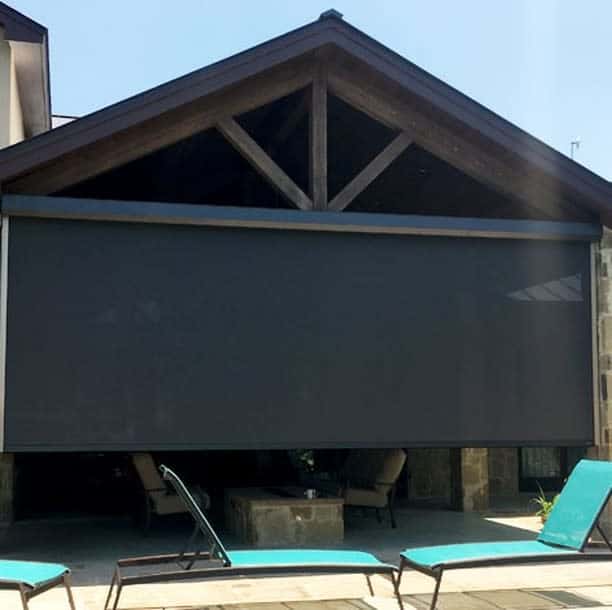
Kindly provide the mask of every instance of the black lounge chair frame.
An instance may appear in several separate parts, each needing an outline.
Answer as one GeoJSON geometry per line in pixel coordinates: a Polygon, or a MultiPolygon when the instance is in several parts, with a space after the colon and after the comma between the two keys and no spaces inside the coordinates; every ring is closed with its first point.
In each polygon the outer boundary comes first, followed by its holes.
{"type": "Polygon", "coordinates": [[[63,585],[66,590],[69,605],[71,610],[75,610],[75,606],[71,588],[69,571],[55,578],[51,579],[37,586],[31,586],[17,580],[6,580],[0,581],[0,590],[11,590],[19,592],[23,610],[29,610],[29,601],[33,598],[59,585],[63,585]]]}
{"type": "Polygon", "coordinates": [[[474,558],[461,561],[457,560],[448,562],[442,565],[431,568],[412,561],[400,554],[399,574],[397,580],[398,597],[402,575],[405,569],[412,569],[431,577],[435,580],[434,590],[429,610],[435,610],[444,572],[450,570],[500,566],[570,562],[589,561],[612,561],[612,544],[599,524],[599,520],[606,506],[612,497],[612,490],[598,514],[588,537],[595,531],[599,533],[606,548],[599,548],[589,552],[585,552],[588,545],[586,541],[578,552],[569,554],[527,555],[517,555],[509,557],[474,558]]]}
{"type": "Polygon", "coordinates": [[[443,575],[445,571],[460,569],[467,569],[481,567],[520,565],[568,562],[577,562],[582,560],[593,561],[612,561],[612,552],[602,551],[593,551],[595,552],[560,555],[535,556],[529,555],[499,558],[458,561],[446,564],[436,568],[429,568],[408,560],[402,556],[400,559],[399,574],[397,581],[398,590],[400,585],[402,574],[405,569],[412,569],[433,578],[435,582],[434,590],[429,610],[435,610],[443,575]]]}
{"type": "Polygon", "coordinates": [[[164,479],[170,483],[187,507],[195,522],[194,530],[182,551],[178,553],[152,556],[118,559],[103,610],[117,610],[122,589],[130,585],[169,582],[189,580],[228,579],[239,577],[251,577],[313,575],[358,574],[365,576],[370,594],[374,596],[371,575],[382,575],[390,578],[399,607],[403,610],[403,605],[399,592],[399,580],[396,574],[397,568],[384,564],[305,564],[232,566],[231,560],[217,535],[180,478],[170,469],[161,464],[160,469],[164,479]],[[176,564],[181,569],[128,575],[123,572],[130,568],[167,565],[176,564]],[[204,551],[196,544],[201,537],[208,545],[208,550],[204,551]],[[195,567],[198,562],[214,562],[214,566],[201,568],[195,567]]]}

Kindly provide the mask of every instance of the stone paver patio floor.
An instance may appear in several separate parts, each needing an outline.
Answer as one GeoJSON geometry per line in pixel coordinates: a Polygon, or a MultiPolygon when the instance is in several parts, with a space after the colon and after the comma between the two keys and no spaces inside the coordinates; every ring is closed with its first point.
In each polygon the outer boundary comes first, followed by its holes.
{"type": "MultiPolygon", "coordinates": [[[[590,608],[607,609],[612,608],[605,602],[612,602],[612,586],[608,587],[584,587],[575,589],[495,591],[452,592],[440,594],[437,610],[553,610],[590,608]]],[[[269,602],[249,604],[233,604],[206,606],[192,606],[188,610],[384,610],[397,607],[395,600],[387,599],[367,598],[346,600],[318,600],[279,602],[269,602]]],[[[425,610],[429,608],[429,595],[403,595],[405,610],[425,610]]],[[[186,606],[169,606],[162,608],[140,608],[132,610],[187,610],[186,606]]]]}
{"type": "MultiPolygon", "coordinates": [[[[373,577],[374,597],[370,597],[365,579],[360,575],[248,579],[152,584],[126,588],[121,598],[119,610],[398,610],[389,580],[381,577],[373,577]]],[[[0,545],[0,555],[8,558],[38,561],[58,561],[72,568],[77,610],[102,610],[116,558],[175,551],[183,543],[190,524],[182,522],[160,528],[144,539],[125,522],[22,523],[13,528],[0,545]]],[[[562,565],[516,566],[452,571],[445,576],[437,610],[552,610],[589,608],[612,609],[612,564],[605,562],[582,562],[562,565]]],[[[532,517],[494,516],[406,509],[400,512],[398,529],[394,530],[374,519],[350,522],[344,548],[356,548],[374,553],[385,561],[396,562],[399,550],[404,546],[485,540],[532,539],[540,524],[532,517]]],[[[433,585],[433,580],[416,572],[406,572],[402,580],[402,595],[406,610],[424,610],[428,608],[433,585]]],[[[64,589],[57,588],[31,600],[30,610],[65,610],[67,606],[64,589]]],[[[0,610],[22,610],[18,595],[0,590],[0,610]]]]}
{"type": "MultiPolygon", "coordinates": [[[[546,589],[473,591],[457,591],[441,593],[438,603],[438,610],[562,610],[594,608],[612,610],[612,586],[607,586],[546,589]]],[[[204,605],[173,601],[171,605],[164,599],[167,589],[153,585],[148,587],[148,602],[139,596],[121,603],[119,610],[389,610],[398,608],[397,602],[389,594],[382,597],[365,597],[361,599],[318,599],[283,601],[228,603],[204,605]]],[[[102,590],[97,587],[75,587],[75,594],[78,610],[102,610],[102,590]]],[[[62,610],[67,607],[62,590],[56,590],[46,600],[44,596],[31,601],[31,610],[62,610]]],[[[424,594],[402,595],[405,610],[425,610],[429,608],[430,596],[424,594]]],[[[1,610],[22,610],[19,601],[1,594],[0,599],[1,610]]],[[[293,596],[299,593],[299,585],[293,589],[293,596]]],[[[309,593],[305,587],[304,593],[309,593]]]]}

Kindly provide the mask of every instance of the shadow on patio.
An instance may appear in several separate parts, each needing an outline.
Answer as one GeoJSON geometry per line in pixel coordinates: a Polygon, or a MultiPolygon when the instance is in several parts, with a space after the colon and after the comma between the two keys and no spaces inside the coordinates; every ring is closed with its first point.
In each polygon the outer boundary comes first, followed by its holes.
{"type": "MultiPolygon", "coordinates": [[[[191,521],[187,518],[167,519],[156,524],[149,536],[143,537],[128,519],[117,518],[99,519],[34,520],[17,522],[4,533],[1,543],[2,556],[8,558],[60,562],[72,568],[75,585],[105,584],[109,582],[116,558],[172,552],[180,550],[191,532],[191,521]]],[[[441,510],[411,509],[398,509],[398,529],[391,529],[386,521],[379,524],[371,514],[362,515],[357,511],[349,511],[345,519],[345,541],[339,548],[352,548],[371,552],[386,562],[397,564],[400,550],[410,546],[492,540],[529,539],[534,537],[534,533],[505,523],[514,519],[489,520],[481,515],[441,510]]],[[[225,544],[231,548],[245,548],[220,528],[225,544]]]]}

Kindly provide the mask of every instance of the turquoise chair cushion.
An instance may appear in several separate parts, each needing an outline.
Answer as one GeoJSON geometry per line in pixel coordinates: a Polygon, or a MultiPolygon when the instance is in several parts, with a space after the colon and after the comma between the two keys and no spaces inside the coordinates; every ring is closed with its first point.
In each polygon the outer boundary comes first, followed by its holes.
{"type": "Polygon", "coordinates": [[[244,566],[292,565],[298,566],[321,565],[375,565],[386,566],[379,559],[368,553],[358,551],[328,550],[247,550],[243,551],[227,551],[233,567],[244,566]]]}
{"type": "Polygon", "coordinates": [[[538,541],[579,550],[583,549],[601,511],[605,505],[612,489],[612,462],[604,461],[581,460],[575,467],[565,485],[538,538],[538,541]]]}
{"type": "Polygon", "coordinates": [[[30,587],[34,588],[44,583],[57,578],[70,571],[68,568],[60,564],[30,562],[24,561],[18,561],[0,560],[0,582],[13,581],[22,583],[30,587]]]}
{"type": "Polygon", "coordinates": [[[494,542],[459,544],[408,549],[404,551],[399,555],[410,561],[428,568],[432,568],[469,561],[476,561],[499,560],[501,564],[505,559],[543,555],[548,556],[557,555],[574,555],[578,552],[574,550],[554,547],[538,541],[494,542]]]}

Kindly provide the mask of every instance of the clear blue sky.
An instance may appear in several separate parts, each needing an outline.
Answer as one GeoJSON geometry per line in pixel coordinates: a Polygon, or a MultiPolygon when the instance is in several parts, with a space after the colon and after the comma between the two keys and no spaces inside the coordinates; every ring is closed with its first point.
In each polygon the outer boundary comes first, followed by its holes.
{"type": "Polygon", "coordinates": [[[47,26],[50,33],[52,98],[54,113],[82,115],[276,36],[317,18],[321,11],[333,7],[343,12],[346,20],[409,59],[567,155],[571,140],[578,136],[583,140],[575,160],[612,181],[612,1],[608,0],[336,0],[283,1],[130,0],[7,0],[13,7],[47,26]]]}

